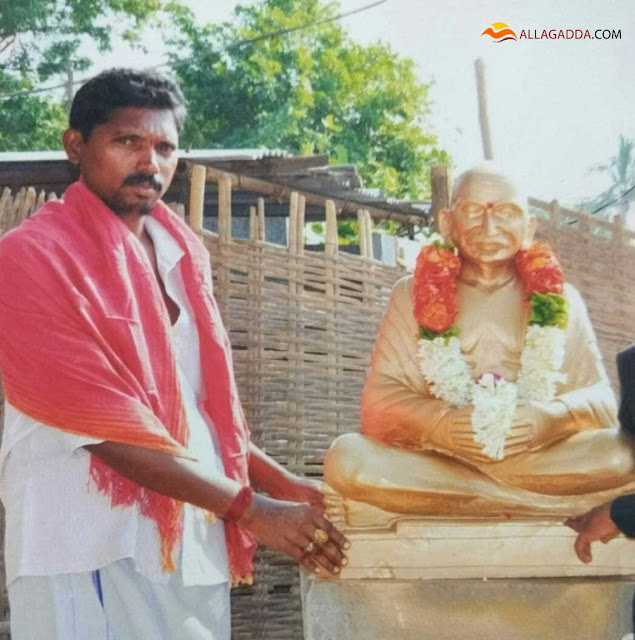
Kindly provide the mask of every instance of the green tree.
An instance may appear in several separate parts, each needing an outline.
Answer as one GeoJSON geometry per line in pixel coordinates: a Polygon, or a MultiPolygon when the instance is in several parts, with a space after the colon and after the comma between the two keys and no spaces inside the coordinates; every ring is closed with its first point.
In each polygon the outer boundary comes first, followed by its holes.
{"type": "Polygon", "coordinates": [[[37,85],[66,75],[70,69],[79,74],[84,73],[91,67],[92,61],[84,52],[94,48],[99,54],[109,51],[114,43],[124,41],[141,48],[146,27],[168,26],[167,17],[181,9],[176,0],[5,0],[0,0],[0,151],[57,149],[61,146],[60,137],[66,123],[63,100],[44,94],[29,94],[37,85]]]}
{"type": "Polygon", "coordinates": [[[607,175],[611,182],[608,188],[594,198],[583,203],[587,210],[605,218],[610,218],[616,214],[624,215],[628,210],[630,201],[635,200],[635,141],[621,135],[619,136],[617,153],[610,158],[608,162],[595,165],[591,170],[607,175]]]}
{"type": "Polygon", "coordinates": [[[57,74],[66,73],[70,64],[76,71],[84,71],[90,67],[92,61],[80,52],[82,46],[92,42],[100,54],[110,50],[113,42],[122,39],[128,42],[140,44],[144,27],[154,23],[171,10],[176,2],[159,0],[30,0],[23,2],[12,0],[0,0],[0,50],[3,70],[17,73],[22,78],[34,78],[38,80],[45,80],[57,74]]]}
{"type": "MultiPolygon", "coordinates": [[[[67,117],[64,105],[60,102],[32,95],[20,95],[2,102],[0,109],[0,151],[27,151],[57,149],[61,149],[61,134],[67,125],[67,117]]],[[[32,89],[32,82],[25,80],[21,81],[0,70],[0,94],[6,94],[32,89]]]]}
{"type": "Polygon", "coordinates": [[[183,146],[212,148],[251,147],[279,148],[295,153],[327,153],[337,163],[356,163],[367,187],[379,187],[389,196],[421,198],[429,194],[429,165],[450,160],[425,122],[430,110],[429,86],[417,80],[412,60],[398,56],[388,45],[380,43],[364,46],[354,42],[335,20],[273,37],[262,35],[294,29],[335,16],[338,4],[321,0],[260,0],[255,5],[237,7],[233,24],[198,26],[190,12],[182,11],[177,20],[179,31],[169,47],[170,56],[189,103],[189,117],[183,136],[183,146]]]}

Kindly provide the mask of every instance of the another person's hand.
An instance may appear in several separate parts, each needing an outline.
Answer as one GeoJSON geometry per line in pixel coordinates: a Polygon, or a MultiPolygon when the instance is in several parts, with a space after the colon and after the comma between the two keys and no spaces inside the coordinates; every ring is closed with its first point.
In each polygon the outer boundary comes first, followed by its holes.
{"type": "Polygon", "coordinates": [[[611,507],[611,502],[608,502],[592,509],[586,513],[576,517],[569,518],[563,523],[578,533],[574,547],[577,555],[582,562],[587,563],[591,562],[592,558],[591,550],[590,546],[592,542],[599,540],[605,543],[619,535],[620,531],[616,524],[612,520],[610,515],[611,507]]]}
{"type": "Polygon", "coordinates": [[[323,569],[334,575],[338,574],[347,561],[343,551],[350,547],[349,541],[323,516],[320,508],[306,502],[300,503],[276,500],[254,493],[253,501],[237,523],[251,532],[264,545],[287,554],[299,562],[304,568],[313,573],[320,573],[323,569]]]}

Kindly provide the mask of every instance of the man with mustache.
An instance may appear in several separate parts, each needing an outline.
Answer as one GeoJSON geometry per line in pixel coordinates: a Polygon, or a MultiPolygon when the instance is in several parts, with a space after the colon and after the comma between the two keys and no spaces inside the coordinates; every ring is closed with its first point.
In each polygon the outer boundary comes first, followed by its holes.
{"type": "Polygon", "coordinates": [[[250,581],[255,539],[298,560],[309,571],[339,573],[347,541],[323,516],[322,495],[312,483],[290,474],[251,443],[233,376],[230,346],[213,297],[208,255],[199,238],[160,201],[176,170],[178,141],[185,117],[184,97],[173,81],[154,73],[113,68],[88,81],[76,94],[63,141],[69,160],[80,166],[81,180],[68,188],[62,201],[48,204],[0,242],[0,367],[7,398],[5,428],[0,456],[0,486],[6,511],[6,563],[13,640],[139,640],[229,640],[229,586],[250,581]],[[271,495],[254,494],[251,485],[271,495]]]}

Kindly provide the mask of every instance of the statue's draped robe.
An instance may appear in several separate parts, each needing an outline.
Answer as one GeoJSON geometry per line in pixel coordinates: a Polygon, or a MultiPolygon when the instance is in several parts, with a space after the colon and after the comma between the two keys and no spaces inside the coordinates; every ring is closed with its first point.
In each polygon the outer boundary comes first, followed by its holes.
{"type": "MultiPolygon", "coordinates": [[[[418,330],[413,311],[413,277],[406,277],[396,284],[381,323],[362,399],[362,431],[374,440],[390,446],[420,452],[432,450],[457,459],[502,483],[546,494],[576,494],[603,489],[625,483],[624,467],[633,468],[628,446],[619,444],[620,456],[595,466],[592,461],[598,452],[597,429],[613,429],[600,447],[618,441],[615,397],[609,383],[585,305],[576,289],[565,284],[565,295],[569,303],[569,322],[566,331],[565,360],[562,371],[567,377],[566,382],[558,385],[555,401],[537,405],[537,409],[547,418],[557,437],[547,445],[509,458],[500,462],[477,462],[463,458],[455,452],[445,417],[453,408],[447,403],[433,396],[420,370],[417,346],[418,330]],[[573,480],[585,477],[584,487],[573,480]],[[569,446],[575,439],[575,447],[569,446]]],[[[461,282],[457,291],[459,312],[457,320],[462,351],[474,377],[492,371],[512,381],[518,379],[528,311],[519,278],[513,278],[499,288],[486,290],[461,282]]]]}

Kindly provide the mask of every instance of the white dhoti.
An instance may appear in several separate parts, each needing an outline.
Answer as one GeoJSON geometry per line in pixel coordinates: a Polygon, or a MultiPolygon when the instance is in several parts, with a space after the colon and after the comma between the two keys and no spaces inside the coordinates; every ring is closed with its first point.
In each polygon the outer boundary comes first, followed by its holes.
{"type": "Polygon", "coordinates": [[[47,576],[21,576],[10,584],[8,590],[10,606],[12,640],[230,640],[230,603],[228,583],[200,586],[183,586],[181,571],[177,569],[166,584],[152,582],[135,570],[132,560],[126,559],[111,564],[98,571],[47,576]]]}

